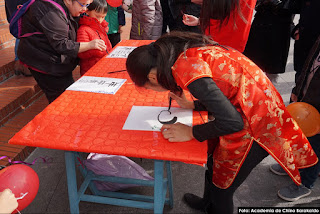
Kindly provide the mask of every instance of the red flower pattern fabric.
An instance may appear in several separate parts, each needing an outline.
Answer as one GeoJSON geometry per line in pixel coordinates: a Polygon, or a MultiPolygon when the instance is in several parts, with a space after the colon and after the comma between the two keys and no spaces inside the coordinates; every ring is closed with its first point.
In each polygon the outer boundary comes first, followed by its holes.
{"type": "Polygon", "coordinates": [[[244,130],[235,133],[219,137],[220,141],[213,154],[213,177],[212,182],[218,187],[224,189],[228,188],[234,180],[252,145],[254,140],[269,153],[286,171],[296,184],[301,184],[301,179],[298,169],[309,167],[317,163],[318,159],[304,134],[290,115],[287,110],[280,95],[273,85],[262,71],[249,59],[239,52],[233,49],[228,49],[218,46],[208,46],[206,47],[192,48],[181,54],[172,68],[173,75],[178,85],[182,88],[186,90],[188,85],[197,79],[204,77],[211,77],[224,94],[231,102],[241,114],[244,122],[244,130]]]}

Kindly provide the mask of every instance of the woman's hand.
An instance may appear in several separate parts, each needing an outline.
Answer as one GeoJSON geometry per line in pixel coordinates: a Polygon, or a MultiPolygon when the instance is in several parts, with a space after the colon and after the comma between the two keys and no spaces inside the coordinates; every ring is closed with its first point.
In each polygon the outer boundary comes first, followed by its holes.
{"type": "Polygon", "coordinates": [[[167,124],[162,126],[161,129],[162,134],[164,138],[168,140],[170,142],[183,142],[191,140],[194,138],[192,132],[192,127],[181,123],[177,123],[173,124],[167,124]]]}
{"type": "Polygon", "coordinates": [[[16,198],[15,197],[15,196],[10,189],[6,189],[2,192],[0,192],[0,213],[11,213],[18,207],[18,203],[16,198]]]}
{"type": "Polygon", "coordinates": [[[192,15],[184,14],[183,16],[183,20],[182,20],[185,25],[191,26],[195,26],[199,25],[199,18],[196,17],[192,15]]]}
{"type": "Polygon", "coordinates": [[[101,51],[105,51],[106,50],[106,46],[104,41],[100,39],[97,39],[93,40],[89,42],[90,48],[91,49],[97,49],[101,51]]]}
{"type": "Polygon", "coordinates": [[[163,137],[169,141],[170,142],[183,142],[192,140],[194,137],[192,131],[192,127],[186,125],[181,123],[176,123],[174,124],[167,124],[162,126],[161,131],[163,135],[163,137]]]}
{"type": "Polygon", "coordinates": [[[299,40],[299,27],[294,33],[294,40],[299,40]]]}
{"type": "Polygon", "coordinates": [[[184,93],[184,92],[179,96],[175,94],[172,92],[171,91],[168,95],[169,99],[171,97],[172,99],[176,101],[181,108],[189,109],[193,109],[195,108],[194,103],[193,101],[189,101],[186,97],[184,93]]]}

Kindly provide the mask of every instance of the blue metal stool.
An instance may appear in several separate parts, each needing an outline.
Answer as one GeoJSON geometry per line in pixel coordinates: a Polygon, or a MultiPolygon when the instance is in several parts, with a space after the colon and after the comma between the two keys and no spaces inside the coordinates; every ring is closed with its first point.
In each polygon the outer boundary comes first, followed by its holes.
{"type": "Polygon", "coordinates": [[[173,187],[172,180],[171,163],[170,161],[154,160],[154,181],[141,180],[137,179],[126,178],[106,176],[97,175],[83,167],[79,167],[81,173],[84,177],[84,180],[79,189],[77,189],[76,172],[76,161],[80,156],[78,152],[66,151],[65,154],[65,158],[68,190],[70,209],[71,214],[79,213],[79,202],[83,201],[114,205],[132,207],[146,209],[153,209],[155,213],[163,213],[164,204],[168,204],[173,209],[173,187]],[[154,190],[154,196],[149,196],[116,192],[102,191],[98,190],[93,183],[94,180],[99,181],[105,181],[117,183],[134,184],[145,186],[152,186],[154,190]],[[164,178],[164,164],[166,162],[167,178],[164,178]],[[85,194],[85,190],[89,187],[93,195],[85,194]],[[169,198],[166,198],[167,187],[169,191],[169,198]]]}

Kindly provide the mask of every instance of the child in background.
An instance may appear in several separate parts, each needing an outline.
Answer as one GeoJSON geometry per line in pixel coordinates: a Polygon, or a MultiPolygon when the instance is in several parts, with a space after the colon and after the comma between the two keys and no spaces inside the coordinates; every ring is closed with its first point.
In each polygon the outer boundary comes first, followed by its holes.
{"type": "Polygon", "coordinates": [[[108,12],[105,18],[106,21],[109,25],[108,24],[109,28],[108,34],[107,32],[110,41],[113,47],[120,42],[121,39],[120,36],[121,31],[121,27],[125,25],[125,16],[124,11],[121,6],[117,7],[111,7],[109,4],[108,6],[108,12]]]}
{"type": "Polygon", "coordinates": [[[86,12],[89,16],[84,16],[80,18],[79,24],[80,26],[77,33],[77,42],[88,42],[95,39],[100,39],[104,40],[106,47],[107,45],[106,51],[101,51],[96,49],[83,52],[78,54],[78,56],[80,59],[80,72],[81,76],[83,75],[104,56],[112,49],[112,47],[107,35],[108,29],[108,23],[104,20],[108,10],[108,6],[106,0],[94,0],[88,7],[88,11],[86,12]]]}

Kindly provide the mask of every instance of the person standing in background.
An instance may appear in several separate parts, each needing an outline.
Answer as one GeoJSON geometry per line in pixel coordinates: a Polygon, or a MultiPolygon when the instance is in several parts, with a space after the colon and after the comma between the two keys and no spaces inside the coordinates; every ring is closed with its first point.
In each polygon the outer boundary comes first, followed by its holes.
{"type": "Polygon", "coordinates": [[[222,45],[229,46],[241,52],[243,52],[245,49],[249,34],[251,25],[251,22],[256,2],[256,0],[203,0],[201,10],[200,19],[192,15],[184,14],[183,19],[184,24],[192,26],[200,25],[201,30],[207,35],[211,35],[212,39],[222,45]]]}
{"type": "Polygon", "coordinates": [[[162,34],[162,20],[163,22],[161,3],[160,5],[160,0],[134,0],[132,10],[132,24],[130,34],[130,39],[141,40],[154,40],[159,38],[162,34]]]}
{"type": "MultiPolygon", "coordinates": [[[[299,22],[296,26],[293,31],[293,36],[295,40],[294,47],[294,69],[296,73],[295,79],[296,85],[303,68],[303,67],[308,56],[320,33],[320,26],[319,22],[320,18],[320,0],[300,0],[292,1],[290,2],[294,2],[300,16],[299,22]]],[[[291,97],[296,96],[295,88],[293,88],[291,97]]],[[[296,98],[291,98],[292,101],[296,98]]]]}
{"type": "Polygon", "coordinates": [[[290,44],[290,38],[293,22],[294,15],[290,11],[283,8],[283,6],[286,1],[274,0],[273,1],[267,0],[257,0],[256,13],[252,25],[244,54],[263,70],[271,81],[275,84],[279,73],[285,73],[290,44]]]}
{"type": "Polygon", "coordinates": [[[92,67],[103,57],[108,54],[108,52],[113,48],[108,38],[107,31],[108,33],[108,23],[104,20],[107,14],[108,8],[108,3],[104,0],[95,0],[88,6],[87,16],[80,17],[79,24],[80,26],[77,32],[77,42],[89,42],[96,39],[100,39],[103,40],[106,46],[106,50],[101,51],[99,50],[90,50],[77,54],[80,59],[80,72],[81,76],[83,75],[92,67]]]}
{"type": "Polygon", "coordinates": [[[113,7],[108,4],[108,12],[106,17],[105,18],[106,21],[109,25],[109,29],[108,33],[107,33],[112,46],[113,47],[121,41],[120,32],[121,34],[121,27],[125,25],[125,16],[124,11],[121,6],[117,7],[113,7]]]}
{"type": "Polygon", "coordinates": [[[163,19],[162,34],[168,33],[167,32],[167,30],[172,31],[175,25],[175,21],[174,20],[171,12],[169,6],[169,0],[160,0],[163,14],[163,19]]]}
{"type": "Polygon", "coordinates": [[[42,89],[50,104],[59,96],[74,82],[72,72],[79,62],[77,57],[78,53],[84,52],[88,50],[95,49],[102,51],[106,50],[106,46],[104,41],[100,39],[96,39],[89,42],[76,42],[78,26],[77,18],[88,9],[87,8],[92,2],[92,0],[55,0],[55,4],[43,1],[35,1],[28,10],[22,17],[22,34],[38,32],[39,34],[21,38],[18,49],[18,58],[28,67],[39,86],[42,89]]]}
{"type": "MultiPolygon", "coordinates": [[[[300,17],[298,25],[295,28],[292,33],[295,40],[294,51],[294,68],[296,72],[295,81],[295,87],[293,88],[290,101],[293,102],[305,102],[310,104],[320,111],[320,92],[319,87],[320,81],[320,26],[318,23],[320,19],[320,0],[299,0],[293,1],[287,0],[290,4],[290,9],[299,13],[300,13],[300,17]]],[[[302,181],[302,185],[298,186],[293,184],[282,188],[278,191],[278,196],[287,201],[295,201],[307,196],[311,193],[311,190],[318,176],[320,169],[320,164],[318,161],[317,165],[304,169],[300,171],[302,181]]],[[[308,139],[317,156],[320,157],[320,133],[313,136],[307,138],[308,139]]],[[[270,166],[270,170],[277,175],[288,175],[279,164],[274,164],[270,166]]]]}

